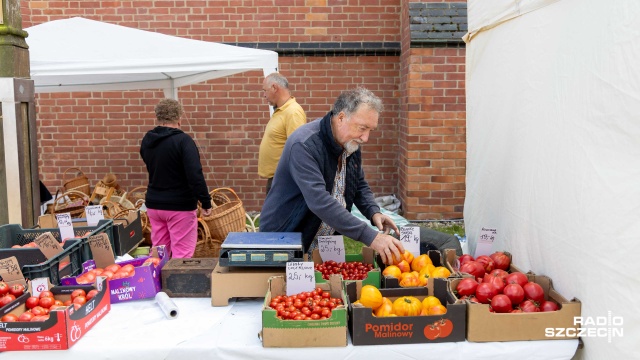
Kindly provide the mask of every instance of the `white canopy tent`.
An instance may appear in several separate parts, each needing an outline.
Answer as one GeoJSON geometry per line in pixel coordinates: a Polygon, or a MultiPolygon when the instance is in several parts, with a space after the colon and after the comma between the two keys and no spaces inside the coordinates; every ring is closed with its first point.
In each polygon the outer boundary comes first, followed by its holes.
{"type": "Polygon", "coordinates": [[[254,69],[262,69],[265,76],[278,70],[278,54],[272,51],[253,49],[183,38],[76,17],[48,22],[25,29],[29,35],[26,40],[29,47],[31,70],[31,78],[35,81],[35,93],[153,89],[163,89],[166,97],[177,98],[177,88],[254,69]]]}
{"type": "Polygon", "coordinates": [[[498,230],[492,250],[508,250],[521,268],[550,276],[557,291],[569,298],[576,297],[582,301],[582,315],[590,334],[582,337],[585,345],[578,358],[591,359],[636,359],[640,351],[640,314],[638,310],[640,262],[634,258],[640,238],[640,66],[640,3],[633,0],[608,1],[604,0],[468,0],[467,69],[467,189],[464,213],[466,229],[472,252],[482,227],[498,230]]]}

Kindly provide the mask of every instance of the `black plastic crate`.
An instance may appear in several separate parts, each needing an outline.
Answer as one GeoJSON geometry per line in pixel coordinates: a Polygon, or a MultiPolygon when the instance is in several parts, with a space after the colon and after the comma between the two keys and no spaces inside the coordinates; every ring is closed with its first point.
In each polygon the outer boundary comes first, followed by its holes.
{"type": "Polygon", "coordinates": [[[83,247],[82,240],[70,239],[64,243],[62,252],[54,257],[42,263],[36,264],[22,265],[22,273],[26,279],[49,278],[50,282],[55,285],[61,285],[61,278],[68,276],[75,277],[82,273],[82,249],[83,247]],[[69,259],[69,264],[61,268],[61,262],[67,258],[69,259]]]}
{"type": "MultiPolygon", "coordinates": [[[[33,248],[12,248],[12,246],[17,245],[23,246],[33,241],[39,236],[46,232],[50,232],[57,241],[62,243],[60,232],[58,228],[45,228],[23,229],[19,224],[9,224],[0,226],[0,259],[15,256],[20,264],[36,264],[41,263],[47,260],[43,253],[37,247],[33,248]]],[[[111,243],[112,249],[114,249],[114,240],[112,227],[113,221],[109,219],[101,221],[97,226],[86,226],[74,227],[74,236],[77,238],[82,238],[81,245],[81,262],[93,259],[91,251],[88,242],[88,237],[94,235],[102,233],[106,233],[111,243]]]]}
{"type": "MultiPolygon", "coordinates": [[[[136,213],[137,216],[135,220],[129,222],[129,220],[123,218],[113,221],[112,230],[114,240],[112,244],[115,244],[114,251],[116,256],[122,256],[128,253],[139,245],[144,239],[142,232],[142,222],[139,209],[136,213]]],[[[102,220],[97,224],[99,225],[108,220],[102,220]]]]}

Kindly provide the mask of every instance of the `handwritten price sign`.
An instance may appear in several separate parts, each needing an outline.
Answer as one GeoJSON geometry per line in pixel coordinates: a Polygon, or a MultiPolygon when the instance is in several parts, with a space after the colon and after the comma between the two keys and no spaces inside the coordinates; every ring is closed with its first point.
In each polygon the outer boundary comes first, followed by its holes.
{"type": "Polygon", "coordinates": [[[56,218],[58,225],[60,231],[61,239],[64,240],[68,238],[72,238],[75,236],[74,232],[70,213],[62,213],[60,214],[56,214],[56,218]]]}
{"type": "Polygon", "coordinates": [[[88,226],[96,226],[100,220],[104,219],[104,217],[102,205],[93,205],[85,207],[85,211],[87,218],[87,222],[88,226]]]}
{"type": "Polygon", "coordinates": [[[416,257],[420,255],[420,228],[416,226],[408,226],[406,227],[400,227],[400,239],[405,249],[412,253],[416,257]]]}
{"type": "Polygon", "coordinates": [[[344,240],[342,236],[318,236],[318,247],[322,260],[325,261],[333,260],[339,263],[341,262],[345,262],[345,257],[344,240]]]}
{"type": "Polygon", "coordinates": [[[301,292],[309,292],[315,290],[314,262],[287,262],[286,269],[287,288],[286,290],[287,296],[295,295],[301,292]]]}
{"type": "Polygon", "coordinates": [[[477,257],[483,255],[490,255],[492,252],[493,243],[497,237],[497,228],[485,228],[483,227],[480,232],[478,239],[474,257],[477,257]]]}

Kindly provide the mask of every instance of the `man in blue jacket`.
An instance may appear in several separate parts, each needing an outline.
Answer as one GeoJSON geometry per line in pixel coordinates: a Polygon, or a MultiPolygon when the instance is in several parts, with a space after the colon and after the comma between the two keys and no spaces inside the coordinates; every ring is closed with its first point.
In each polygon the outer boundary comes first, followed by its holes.
{"type": "Polygon", "coordinates": [[[260,231],[269,232],[301,232],[304,249],[310,254],[317,245],[317,237],[338,234],[344,235],[361,242],[377,251],[385,263],[392,263],[391,255],[399,259],[404,250],[400,241],[387,234],[392,229],[399,235],[399,230],[391,218],[381,213],[370,188],[364,177],[360,145],[367,142],[371,131],[378,127],[378,118],[383,109],[381,100],[366,88],[357,88],[342,93],[337,99],[331,111],[323,117],[298,128],[287,141],[276,170],[271,190],[267,196],[261,212],[260,231]],[[361,213],[384,233],[379,233],[350,213],[353,204],[357,206],[361,213]]]}

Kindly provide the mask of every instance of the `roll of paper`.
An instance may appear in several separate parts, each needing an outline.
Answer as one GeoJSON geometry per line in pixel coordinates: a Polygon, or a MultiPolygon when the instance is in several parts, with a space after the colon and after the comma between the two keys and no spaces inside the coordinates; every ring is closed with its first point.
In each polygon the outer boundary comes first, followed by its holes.
{"type": "Polygon", "coordinates": [[[178,308],[176,304],[172,300],[165,292],[158,292],[155,297],[155,299],[160,308],[168,319],[174,319],[178,317],[178,308]]]}

